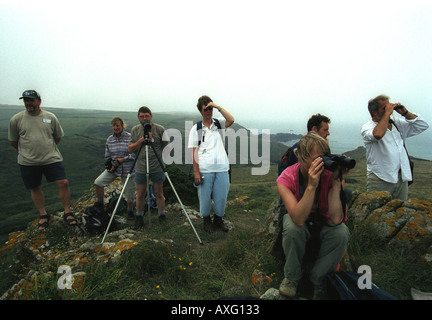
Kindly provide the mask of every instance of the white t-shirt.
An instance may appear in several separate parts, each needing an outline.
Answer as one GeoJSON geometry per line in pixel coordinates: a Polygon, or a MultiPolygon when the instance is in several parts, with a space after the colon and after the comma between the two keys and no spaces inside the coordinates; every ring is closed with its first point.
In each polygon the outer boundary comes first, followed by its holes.
{"type": "Polygon", "coordinates": [[[188,142],[188,148],[198,148],[198,159],[200,173],[219,172],[225,172],[229,170],[229,162],[221,135],[225,137],[225,118],[218,119],[221,125],[221,133],[213,121],[209,128],[203,124],[202,127],[202,134],[201,143],[198,147],[199,137],[196,123],[191,129],[188,142]]]}

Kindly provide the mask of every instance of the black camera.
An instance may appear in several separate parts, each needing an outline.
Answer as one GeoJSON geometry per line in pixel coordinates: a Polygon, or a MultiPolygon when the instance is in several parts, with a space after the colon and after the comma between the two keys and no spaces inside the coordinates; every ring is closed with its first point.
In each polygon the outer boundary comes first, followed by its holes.
{"type": "Polygon", "coordinates": [[[337,155],[329,154],[321,157],[323,159],[324,163],[324,168],[328,170],[333,172],[339,167],[350,169],[354,168],[356,164],[356,162],[354,159],[348,158],[342,155],[337,155]]]}
{"type": "Polygon", "coordinates": [[[113,167],[112,159],[111,158],[106,160],[104,166],[105,164],[105,167],[108,171],[111,170],[112,166],[113,167]]]}
{"type": "Polygon", "coordinates": [[[148,138],[149,134],[150,131],[151,133],[151,126],[150,122],[149,122],[145,120],[141,123],[144,129],[144,137],[147,138],[148,138]]]}
{"type": "Polygon", "coordinates": [[[114,167],[114,170],[117,170],[118,166],[114,164],[113,160],[111,158],[106,160],[104,166],[105,164],[105,168],[109,171],[114,167]]]}
{"type": "Polygon", "coordinates": [[[404,107],[403,105],[398,105],[394,107],[394,109],[395,111],[401,108],[405,108],[404,107]]]}

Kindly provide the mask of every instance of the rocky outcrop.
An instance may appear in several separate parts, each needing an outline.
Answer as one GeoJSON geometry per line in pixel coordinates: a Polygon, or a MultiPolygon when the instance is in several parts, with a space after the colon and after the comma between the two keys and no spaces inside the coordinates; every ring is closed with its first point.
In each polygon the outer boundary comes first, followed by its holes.
{"type": "MultiPolygon", "coordinates": [[[[411,248],[429,243],[432,238],[432,203],[416,199],[401,200],[392,198],[388,192],[365,192],[357,196],[354,201],[349,210],[350,218],[354,219],[355,224],[366,222],[371,223],[379,230],[383,239],[393,246],[399,246],[411,248]]],[[[432,246],[429,246],[421,257],[428,262],[432,262],[432,246]]]]}
{"type": "MultiPolygon", "coordinates": [[[[25,231],[18,231],[10,234],[8,242],[0,248],[0,252],[19,250],[15,263],[25,263],[26,273],[21,276],[20,280],[3,293],[0,299],[28,299],[36,282],[43,278],[48,278],[49,283],[58,278],[59,266],[65,265],[74,269],[72,284],[75,290],[80,290],[80,286],[84,286],[86,266],[90,263],[114,263],[122,257],[123,253],[145,241],[161,242],[167,246],[175,245],[171,239],[150,239],[145,232],[134,230],[127,223],[126,217],[116,214],[116,221],[119,225],[116,231],[109,232],[105,242],[101,243],[101,237],[92,237],[87,235],[85,231],[68,234],[68,228],[62,218],[62,212],[52,215],[50,222],[49,232],[57,232],[60,236],[51,236],[37,231],[37,219],[31,223],[25,231]],[[25,257],[26,261],[19,260],[18,256],[25,257]]],[[[365,222],[374,224],[381,232],[382,237],[391,245],[417,247],[426,243],[431,243],[432,235],[432,206],[429,202],[412,199],[405,201],[394,199],[387,193],[381,192],[367,192],[354,195],[348,212],[349,220],[353,222],[354,226],[365,222]]],[[[267,231],[272,235],[276,236],[279,226],[279,200],[277,199],[271,205],[267,213],[269,221],[267,231]]],[[[74,205],[74,211],[80,219],[86,208],[94,204],[96,200],[94,190],[85,193],[74,205]]],[[[273,280],[257,268],[251,276],[252,283],[257,287],[268,286],[273,280]]],[[[242,208],[242,204],[248,201],[247,196],[228,201],[227,205],[242,208]]],[[[119,181],[115,181],[105,190],[108,196],[106,200],[120,188],[119,181]]],[[[166,207],[167,211],[184,216],[179,204],[175,203],[166,207]]],[[[421,257],[427,262],[432,263],[432,246],[428,246],[421,257]]],[[[199,213],[191,208],[185,207],[191,220],[200,219],[199,213]]],[[[270,297],[261,299],[274,299],[273,295],[278,297],[277,290],[271,289],[270,297]]],[[[235,228],[231,222],[225,221],[230,229],[235,228]]],[[[189,224],[186,218],[182,222],[188,228],[189,224]]],[[[349,271],[349,258],[346,262],[349,271]]]]}
{"type": "MultiPolygon", "coordinates": [[[[46,280],[51,282],[56,279],[59,266],[64,265],[73,268],[72,280],[73,288],[79,290],[84,281],[86,274],[82,271],[88,263],[116,263],[123,253],[144,241],[161,242],[169,247],[174,241],[170,239],[157,240],[148,238],[143,230],[133,230],[127,222],[127,218],[119,214],[115,215],[116,231],[110,231],[102,244],[102,235],[90,236],[82,224],[72,230],[64,223],[61,211],[51,215],[49,227],[46,233],[36,231],[38,219],[30,223],[26,230],[10,233],[8,241],[0,248],[0,252],[18,250],[19,256],[26,257],[22,259],[16,259],[16,263],[25,265],[26,272],[18,282],[0,296],[0,300],[21,299],[27,299],[37,280],[43,278],[51,278],[46,280]]],[[[94,190],[90,188],[73,206],[76,217],[81,220],[86,208],[95,204],[96,198],[94,190]]],[[[111,197],[122,189],[120,180],[116,180],[105,188],[106,198],[104,202],[108,203],[111,197]]],[[[179,204],[166,205],[166,210],[173,213],[183,214],[179,204]]],[[[199,213],[194,210],[187,208],[190,219],[199,219],[199,213]]]]}
{"type": "MultiPolygon", "coordinates": [[[[140,244],[149,242],[162,244],[168,247],[176,245],[172,239],[151,239],[145,229],[134,230],[132,222],[118,211],[115,216],[116,231],[110,231],[102,244],[103,234],[91,235],[85,230],[83,217],[85,210],[96,203],[96,197],[93,187],[81,197],[73,206],[74,214],[82,223],[72,229],[66,225],[62,217],[64,212],[58,212],[51,215],[49,226],[46,232],[37,232],[37,218],[29,224],[26,230],[10,233],[8,241],[0,248],[0,252],[18,252],[18,256],[23,258],[15,258],[15,263],[25,266],[26,274],[20,275],[21,279],[5,292],[0,294],[0,300],[29,299],[36,283],[42,279],[52,283],[58,276],[60,266],[66,266],[73,270],[71,283],[73,288],[79,291],[84,282],[86,275],[84,271],[87,265],[93,263],[116,263],[126,251],[140,244]]],[[[191,227],[180,204],[176,203],[167,204],[165,208],[170,215],[178,215],[184,218],[180,227],[191,227]]],[[[105,204],[109,203],[110,199],[121,191],[121,180],[117,179],[105,188],[105,204]]],[[[190,207],[184,206],[190,220],[202,219],[197,211],[190,207]]],[[[247,197],[241,197],[230,201],[227,205],[235,205],[247,201],[247,197]]],[[[233,229],[234,225],[226,219],[225,223],[229,230],[233,229]]]]}

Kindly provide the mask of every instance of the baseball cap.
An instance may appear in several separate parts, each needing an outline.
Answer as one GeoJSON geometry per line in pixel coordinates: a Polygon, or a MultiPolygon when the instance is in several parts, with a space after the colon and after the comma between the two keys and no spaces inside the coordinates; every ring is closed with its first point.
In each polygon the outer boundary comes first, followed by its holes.
{"type": "Polygon", "coordinates": [[[41,99],[40,95],[34,90],[27,90],[22,93],[22,97],[18,98],[21,99],[25,98],[36,99],[41,99]]]}

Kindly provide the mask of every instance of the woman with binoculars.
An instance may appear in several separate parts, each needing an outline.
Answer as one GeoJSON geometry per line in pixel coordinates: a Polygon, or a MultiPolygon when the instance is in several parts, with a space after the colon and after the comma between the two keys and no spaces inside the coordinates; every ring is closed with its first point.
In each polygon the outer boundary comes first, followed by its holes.
{"type": "Polygon", "coordinates": [[[346,218],[346,205],[342,199],[343,189],[343,182],[350,169],[340,166],[334,171],[327,170],[324,165],[323,156],[330,154],[330,149],[327,141],[314,132],[310,132],[301,139],[295,152],[300,161],[284,170],[277,180],[277,187],[288,213],[283,216],[283,223],[282,244],[285,255],[284,279],[279,289],[280,293],[289,297],[296,297],[298,284],[303,276],[303,262],[308,242],[311,241],[316,250],[314,263],[310,272],[310,280],[314,286],[314,299],[326,299],[326,275],[335,270],[347,250],[347,245],[349,237],[349,231],[345,224],[346,218]]]}

